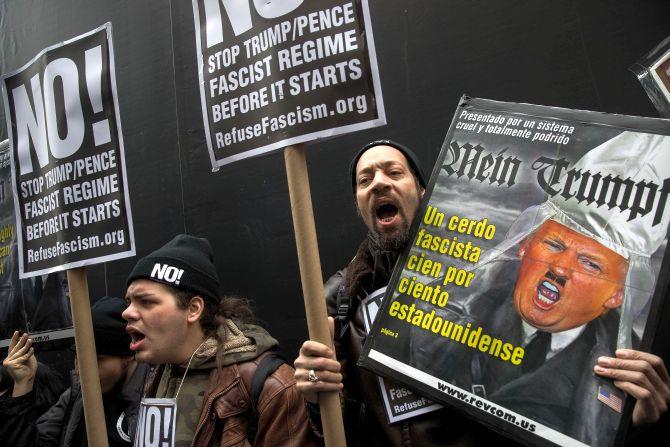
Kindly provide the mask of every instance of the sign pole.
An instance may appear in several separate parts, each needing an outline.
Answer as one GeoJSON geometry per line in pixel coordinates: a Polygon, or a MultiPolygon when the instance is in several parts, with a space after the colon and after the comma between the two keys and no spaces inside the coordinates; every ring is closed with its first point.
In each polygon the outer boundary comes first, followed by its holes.
{"type": "MultiPolygon", "coordinates": [[[[310,339],[332,347],[323,288],[323,281],[314,220],[305,154],[303,145],[285,147],[284,153],[293,221],[307,321],[310,339]]],[[[319,393],[319,400],[324,438],[326,447],[338,447],[346,445],[339,395],[337,391],[319,393]]]]}
{"type": "Polygon", "coordinates": [[[102,399],[91,313],[86,270],[84,266],[68,270],[67,275],[75,335],[75,341],[80,381],[81,385],[88,443],[89,447],[108,447],[108,441],[102,399]]]}

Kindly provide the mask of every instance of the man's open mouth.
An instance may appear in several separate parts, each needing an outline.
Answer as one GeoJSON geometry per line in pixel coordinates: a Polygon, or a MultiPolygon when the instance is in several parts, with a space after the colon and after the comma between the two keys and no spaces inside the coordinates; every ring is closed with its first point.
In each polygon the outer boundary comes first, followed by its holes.
{"type": "Polygon", "coordinates": [[[383,224],[388,224],[392,223],[398,214],[398,208],[394,204],[390,203],[384,203],[377,206],[375,212],[375,214],[379,222],[383,224]]]}
{"type": "Polygon", "coordinates": [[[538,285],[534,299],[535,304],[542,309],[546,310],[552,308],[560,299],[560,294],[559,290],[555,285],[550,282],[545,280],[538,285]]]}
{"type": "Polygon", "coordinates": [[[127,327],[126,332],[130,335],[131,339],[130,348],[132,350],[138,350],[142,343],[145,338],[145,335],[139,331],[131,327],[127,327]]]}

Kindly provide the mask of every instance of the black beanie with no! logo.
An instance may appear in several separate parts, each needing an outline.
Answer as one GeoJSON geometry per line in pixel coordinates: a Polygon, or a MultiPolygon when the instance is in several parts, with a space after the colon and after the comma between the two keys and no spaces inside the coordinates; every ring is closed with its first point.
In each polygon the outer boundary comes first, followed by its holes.
{"type": "Polygon", "coordinates": [[[216,302],[220,302],[219,287],[219,281],[214,262],[212,247],[207,239],[184,234],[179,234],[168,243],[138,261],[128,278],[127,285],[137,279],[146,279],[168,285],[176,288],[194,292],[206,298],[210,298],[216,302]]]}

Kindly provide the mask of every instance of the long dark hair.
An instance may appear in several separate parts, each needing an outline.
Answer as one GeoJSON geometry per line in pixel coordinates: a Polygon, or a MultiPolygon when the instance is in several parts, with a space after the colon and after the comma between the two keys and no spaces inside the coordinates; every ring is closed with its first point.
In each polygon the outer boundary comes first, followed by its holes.
{"type": "MultiPolygon", "coordinates": [[[[255,319],[249,299],[232,295],[222,296],[219,303],[212,299],[207,297],[202,297],[204,301],[205,306],[199,321],[202,328],[206,336],[216,336],[218,327],[222,324],[225,319],[232,319],[244,323],[254,323],[255,319]]],[[[193,297],[198,296],[198,294],[189,290],[179,289],[169,286],[176,297],[178,307],[185,310],[193,297]]]]}

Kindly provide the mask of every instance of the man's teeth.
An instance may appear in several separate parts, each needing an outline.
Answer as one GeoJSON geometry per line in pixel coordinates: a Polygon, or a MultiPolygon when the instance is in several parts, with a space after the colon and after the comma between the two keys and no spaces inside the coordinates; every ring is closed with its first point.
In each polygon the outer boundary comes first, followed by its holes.
{"type": "Polygon", "coordinates": [[[555,301],[543,295],[544,294],[540,291],[539,295],[538,293],[538,298],[541,302],[545,304],[550,305],[555,303],[555,301]]]}
{"type": "Polygon", "coordinates": [[[556,286],[546,281],[543,281],[538,288],[537,299],[542,303],[546,305],[552,305],[556,303],[559,299],[559,292],[556,286]]]}
{"type": "Polygon", "coordinates": [[[545,287],[554,292],[558,293],[558,288],[551,283],[547,281],[545,281],[541,284],[545,287]]]}

